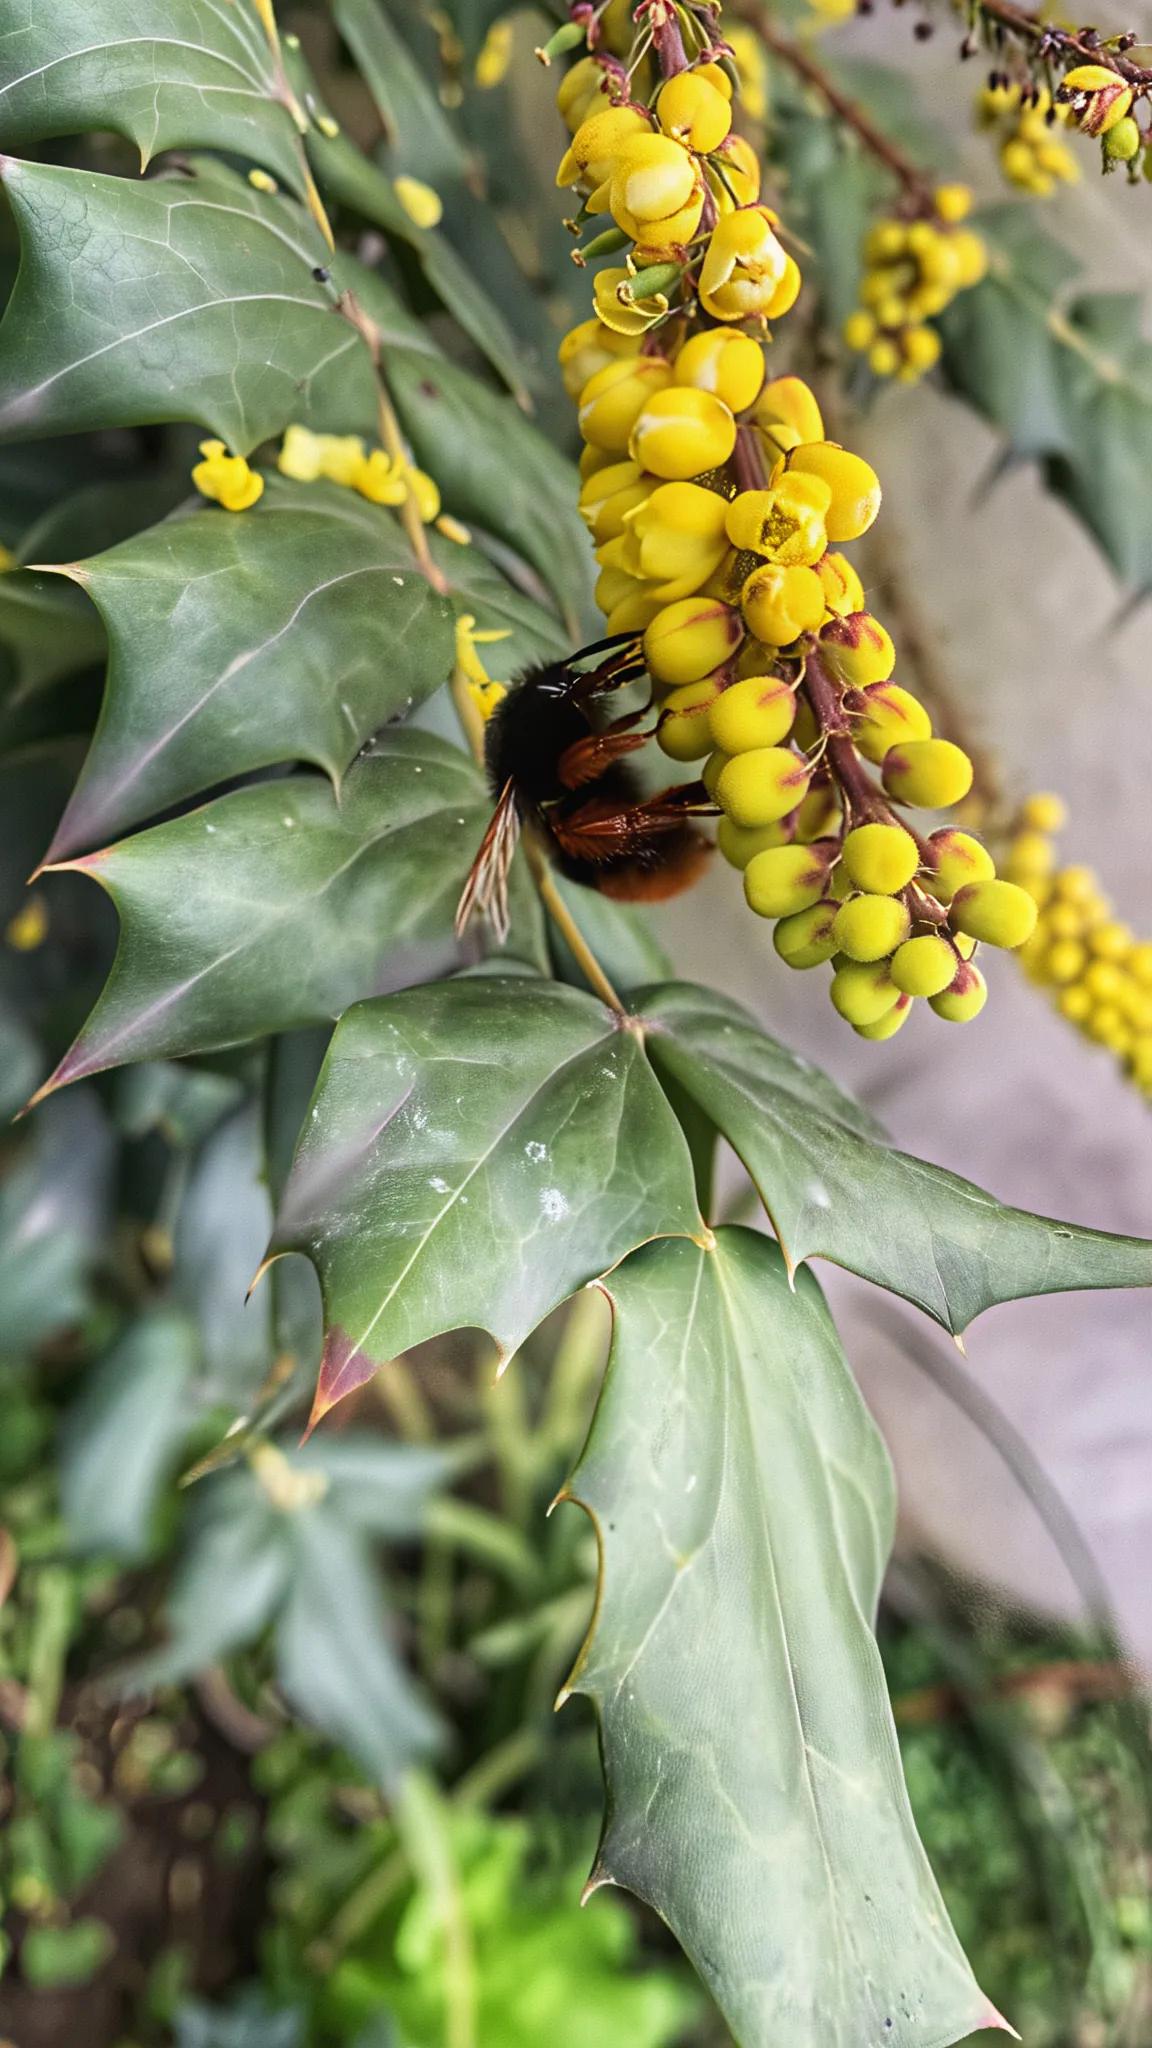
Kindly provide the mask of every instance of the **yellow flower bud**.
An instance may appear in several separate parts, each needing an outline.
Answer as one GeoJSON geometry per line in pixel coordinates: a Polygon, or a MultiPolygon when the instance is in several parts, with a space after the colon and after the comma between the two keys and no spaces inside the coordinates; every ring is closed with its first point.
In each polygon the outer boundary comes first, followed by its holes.
{"type": "Polygon", "coordinates": [[[625,532],[625,516],[643,504],[653,489],[653,480],[629,460],[623,460],[596,471],[583,483],[579,497],[579,509],[597,544],[601,545],[625,532]]]}
{"type": "Polygon", "coordinates": [[[294,424],[287,428],[277,459],[279,472],[295,481],[308,482],[317,480],[323,473],[323,438],[302,426],[294,424]]]}
{"type": "Polygon", "coordinates": [[[227,511],[240,512],[248,509],[256,503],[265,491],[264,477],[251,470],[245,458],[229,455],[222,441],[206,440],[200,444],[201,461],[192,470],[192,482],[203,496],[217,502],[227,511]]]}
{"type": "Polygon", "coordinates": [[[833,551],[825,554],[815,567],[823,588],[825,603],[829,611],[840,617],[865,609],[863,585],[853,565],[842,553],[833,551]]]}
{"type": "Polygon", "coordinates": [[[789,309],[799,290],[799,272],[775,234],[776,217],[767,207],[743,207],[721,218],[713,229],[700,272],[700,299],[706,310],[718,319],[733,320],[755,315],[772,317],[789,309]]]}
{"type": "MultiPolygon", "coordinates": [[[[871,1042],[882,1042],[892,1038],[905,1024],[912,1012],[913,998],[902,994],[894,1005],[879,1019],[868,1025],[853,1026],[856,1036],[871,1042]]],[[[822,10],[827,4],[827,0],[815,0],[822,10]]]]}
{"type": "Polygon", "coordinates": [[[763,827],[749,828],[738,826],[728,817],[721,817],[717,830],[717,847],[724,859],[733,867],[743,870],[757,853],[788,844],[793,836],[791,817],[786,816],[763,827]]]}
{"type": "Polygon", "coordinates": [[[830,995],[834,1006],[845,1021],[859,1028],[878,1024],[898,1002],[900,992],[891,976],[886,962],[868,963],[849,961],[836,970],[830,985],[830,995]]]}
{"type": "Polygon", "coordinates": [[[618,225],[637,240],[687,240],[696,229],[703,206],[703,188],[696,163],[690,153],[668,136],[649,134],[629,141],[617,157],[610,185],[609,208],[618,225]],[[695,218],[688,227],[671,235],[664,224],[682,221],[686,211],[695,208],[695,218]]]}
{"type": "Polygon", "coordinates": [[[1142,146],[1143,138],[1138,124],[1129,114],[1109,125],[1103,137],[1104,152],[1106,157],[1114,161],[1129,162],[1137,155],[1142,146]]]}
{"type": "Polygon", "coordinates": [[[781,920],[775,927],[773,941],[776,952],[790,967],[801,970],[824,964],[833,957],[838,948],[832,931],[839,907],[836,902],[825,899],[800,912],[781,920]]]}
{"type": "Polygon", "coordinates": [[[823,895],[830,862],[830,847],[825,846],[785,846],[756,853],[744,869],[744,891],[748,905],[757,915],[773,918],[788,917],[803,911],[818,902],[823,895]]]}
{"type": "Polygon", "coordinates": [[[1087,134],[1104,135],[1128,114],[1133,100],[1133,89],[1110,67],[1090,63],[1075,67],[1066,74],[1056,94],[1057,101],[1068,105],[1072,121],[1087,134]]]}
{"type": "Polygon", "coordinates": [[[831,442],[822,440],[797,446],[786,459],[789,470],[817,476],[827,483],[832,493],[826,522],[830,542],[854,540],[868,530],[878,514],[882,495],[879,480],[871,466],[858,456],[831,442]]]}
{"type": "Polygon", "coordinates": [[[992,878],[995,874],[995,864],[991,855],[979,840],[954,828],[944,828],[932,834],[928,842],[932,858],[931,881],[933,894],[943,903],[948,903],[959,889],[971,882],[992,878]]]}
{"type": "Polygon", "coordinates": [[[580,394],[578,417],[581,435],[591,444],[620,457],[627,453],[633,428],[649,400],[672,384],[672,368],[664,359],[652,355],[614,361],[595,374],[580,394]]]}
{"type": "Polygon", "coordinates": [[[928,713],[916,698],[894,683],[886,682],[870,686],[849,702],[848,708],[853,714],[853,739],[858,752],[873,765],[880,765],[891,748],[909,741],[923,741],[931,738],[932,728],[928,713]]]}
{"type": "Polygon", "coordinates": [[[931,998],[940,994],[951,986],[960,965],[954,950],[945,937],[932,933],[909,939],[897,948],[890,964],[892,979],[901,992],[914,996],[931,998]]]}
{"type": "Polygon", "coordinates": [[[823,589],[815,570],[802,566],[787,566],[770,563],[752,574],[743,585],[742,606],[745,620],[751,632],[769,646],[788,646],[804,633],[815,629],[824,613],[823,589]]]}
{"type": "Polygon", "coordinates": [[[972,208],[973,196],[970,188],[962,184],[954,183],[937,187],[933,196],[936,212],[942,220],[954,224],[967,217],[972,208]]]}
{"type": "Polygon", "coordinates": [[[675,377],[677,385],[690,386],[712,394],[722,400],[734,414],[742,412],[754,403],[763,386],[765,366],[762,346],[753,337],[720,328],[699,333],[686,342],[675,359],[675,377]]]}
{"type": "Polygon", "coordinates": [[[961,748],[946,740],[930,739],[892,747],[883,759],[882,777],[886,790],[899,801],[914,806],[936,809],[951,807],[967,795],[972,785],[973,769],[971,761],[961,748]]]}
{"type": "Polygon", "coordinates": [[[708,154],[717,149],[731,129],[732,114],[730,92],[727,96],[699,72],[690,70],[677,73],[662,86],[656,102],[656,116],[663,132],[698,153],[708,154]]]}
{"type": "Polygon", "coordinates": [[[443,203],[434,188],[423,181],[405,174],[394,178],[393,189],[405,211],[417,226],[424,229],[430,229],[438,225],[443,215],[443,203]]]}
{"type": "Polygon", "coordinates": [[[1037,909],[1031,895],[1013,883],[990,879],[967,884],[957,891],[950,908],[950,920],[958,930],[986,943],[1009,949],[1021,946],[1031,937],[1036,925],[1037,909]]]}
{"type": "Polygon", "coordinates": [[[581,59],[564,74],[557,89],[556,102],[558,110],[570,133],[574,134],[588,115],[597,110],[606,110],[612,83],[612,74],[606,71],[595,56],[588,56],[581,59]]]}
{"type": "Polygon", "coordinates": [[[588,192],[596,192],[612,177],[618,158],[626,143],[639,137],[652,136],[651,123],[645,111],[638,106],[624,105],[607,107],[588,116],[578,127],[557,171],[556,184],[561,188],[575,185],[588,192]]]}
{"type": "Polygon", "coordinates": [[[967,1022],[979,1015],[987,1000],[988,990],[984,977],[978,968],[965,963],[960,966],[954,979],[947,990],[930,999],[930,1007],[937,1016],[947,1021],[967,1022]]]}
{"type": "Polygon", "coordinates": [[[812,566],[820,560],[826,549],[825,515],[832,497],[829,487],[818,477],[785,474],[773,488],[741,492],[727,507],[727,533],[734,546],[788,566],[812,566]]]}
{"type": "Polygon", "coordinates": [[[652,490],[648,479],[650,492],[625,520],[626,530],[635,547],[636,572],[659,586],[658,594],[668,601],[696,592],[710,577],[725,554],[725,501],[718,495],[689,482],[670,482],[652,490]]]}
{"type": "Polygon", "coordinates": [[[840,681],[858,690],[889,679],[895,663],[895,649],[890,636],[881,623],[865,610],[833,619],[821,631],[819,644],[821,657],[829,671],[840,681]]]}
{"type": "Polygon", "coordinates": [[[770,747],[751,750],[730,758],[719,775],[716,785],[716,800],[736,824],[747,828],[772,824],[795,809],[804,797],[811,776],[806,761],[787,748],[770,747]]]}
{"type": "Polygon", "coordinates": [[[718,676],[708,676],[670,691],[665,699],[656,733],[657,744],[668,757],[683,764],[702,760],[712,748],[709,717],[710,711],[723,689],[723,682],[718,676]]]}
{"type": "Polygon", "coordinates": [[[809,386],[800,378],[787,375],[774,378],[765,384],[755,408],[755,420],[767,440],[773,443],[777,438],[774,430],[783,425],[790,430],[786,447],[793,448],[801,444],[821,442],[823,438],[823,421],[817,401],[809,386]]]}
{"type": "Polygon", "coordinates": [[[916,873],[920,863],[919,849],[914,838],[902,826],[873,822],[855,828],[846,835],[843,845],[844,866],[851,880],[857,887],[874,895],[894,895],[906,887],[916,873]]]}
{"type": "Polygon", "coordinates": [[[713,744],[731,755],[775,745],[788,735],[795,719],[795,695],[793,687],[783,678],[770,675],[753,675],[737,681],[716,698],[710,711],[710,728],[713,744]]]}
{"type": "Polygon", "coordinates": [[[718,397],[692,387],[659,388],[645,403],[636,419],[628,447],[633,459],[657,476],[672,481],[691,479],[727,462],[735,448],[736,424],[730,409],[718,397]]]}
{"type": "Polygon", "coordinates": [[[473,69],[473,78],[478,89],[485,91],[492,90],[500,84],[507,75],[513,51],[513,29],[510,21],[495,21],[489,29],[476,57],[473,69]]]}
{"type": "MultiPolygon", "coordinates": [[[[321,440],[321,473],[331,481],[345,488],[355,488],[367,458],[364,442],[361,437],[353,435],[342,436],[322,435],[321,440]]],[[[386,502],[401,502],[404,494],[402,489],[397,497],[386,502]]]]}
{"type": "Polygon", "coordinates": [[[1067,823],[1067,808],[1060,796],[1047,792],[1039,792],[1028,798],[1023,805],[1020,813],[1023,824],[1029,829],[1044,833],[1059,833],[1067,823]]]}
{"type": "Polygon", "coordinates": [[[743,633],[740,615],[735,609],[715,599],[690,597],[663,607],[653,618],[644,635],[644,660],[654,681],[667,684],[681,684],[699,680],[722,666],[738,645],[743,633]]]}
{"type": "Polygon", "coordinates": [[[886,959],[907,938],[911,923],[910,912],[898,897],[885,894],[858,894],[842,905],[836,917],[834,934],[838,948],[852,960],[870,962],[886,959]]]}
{"type": "Polygon", "coordinates": [[[872,313],[860,308],[855,311],[845,320],[842,331],[842,336],[846,346],[854,352],[861,353],[867,351],[877,338],[877,322],[872,313]]]}

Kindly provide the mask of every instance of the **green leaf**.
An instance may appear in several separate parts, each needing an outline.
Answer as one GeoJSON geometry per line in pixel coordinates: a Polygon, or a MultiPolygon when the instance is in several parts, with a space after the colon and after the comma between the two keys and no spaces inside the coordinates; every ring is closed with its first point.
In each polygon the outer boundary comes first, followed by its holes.
{"type": "Polygon", "coordinates": [[[219,6],[210,0],[140,0],[127,11],[123,0],[53,0],[52,6],[9,9],[11,25],[0,31],[0,130],[9,148],[93,130],[111,130],[138,146],[143,170],[155,155],[170,148],[213,148],[251,158],[299,189],[301,182],[300,146],[266,38],[249,0],[219,6]]]}
{"type": "Polygon", "coordinates": [[[439,1722],[415,1690],[390,1641],[384,1619],[381,1593],[365,1541],[323,1505],[291,1518],[292,1572],[290,1593],[276,1630],[276,1654],[280,1684],[296,1710],[355,1757],[364,1769],[389,1787],[412,1760],[437,1746],[439,1722]]]}
{"type": "Polygon", "coordinates": [[[241,516],[206,507],[186,513],[67,570],[92,598],[107,630],[110,658],[104,706],[88,758],[47,858],[54,861],[105,841],[189,795],[260,767],[298,759],[316,764],[337,784],[364,742],[387,721],[404,715],[449,678],[455,653],[452,608],[420,575],[396,518],[352,492],[324,482],[303,486],[271,475],[260,503],[241,516]]]}
{"type": "Polygon", "coordinates": [[[246,1405],[271,1369],[274,1351],[270,1293],[247,1295],[270,1225],[271,1207],[264,1175],[263,1143],[255,1104],[250,1104],[219,1126],[201,1146],[190,1168],[173,1229],[172,1293],[199,1331],[203,1373],[197,1390],[202,1401],[226,1403],[237,1410],[246,1405]]]}
{"type": "MultiPolygon", "coordinates": [[[[674,970],[670,958],[654,936],[642,909],[626,903],[619,903],[587,887],[570,882],[557,870],[554,877],[557,889],[595,957],[618,993],[625,994],[642,984],[671,978],[674,970]]],[[[558,976],[581,989],[588,986],[580,966],[571,953],[561,933],[549,925],[549,944],[558,976]]]]}
{"type": "Polygon", "coordinates": [[[489,294],[446,237],[436,229],[419,227],[396,193],[393,179],[367,158],[345,133],[327,136],[314,124],[307,137],[308,155],[324,197],[355,212],[412,251],[428,285],[527,410],[531,403],[522,372],[519,342],[489,294]]]}
{"type": "Polygon", "coordinates": [[[1152,459],[1152,347],[1140,332],[1146,308],[1134,293],[1086,295],[1073,302],[1066,315],[1052,314],[1052,325],[1059,344],[1061,387],[1067,425],[1066,444],[1048,463],[1045,474],[1050,487],[1081,519],[1121,578],[1140,592],[1152,588],[1152,509],[1146,484],[1152,459]]]}
{"type": "Polygon", "coordinates": [[[378,0],[332,0],[332,16],[377,106],[397,163],[406,173],[430,181],[434,186],[466,176],[468,155],[424,73],[378,0]]]}
{"type": "Polygon", "coordinates": [[[358,430],[375,419],[375,384],[368,352],[361,337],[335,310],[331,288],[312,276],[316,266],[339,266],[308,216],[291,201],[257,193],[246,181],[216,164],[138,184],[89,172],[4,158],[0,170],[20,230],[23,262],[0,329],[0,437],[11,440],[86,429],[192,419],[242,454],[295,420],[358,430]]]}
{"type": "Polygon", "coordinates": [[[20,1950],[21,1974],[32,1988],[45,1991],[61,1990],[83,1986],[90,1982],[115,1950],[115,1938],[106,1923],[94,1917],[83,1917],[64,1926],[33,1926],[25,1933],[20,1950]]]}
{"type": "Polygon", "coordinates": [[[655,1906],[683,1944],[743,2048],[943,2048],[975,2027],[1000,2023],[971,1977],[911,1821],[878,1651],[869,1625],[893,1530],[892,1482],[884,1449],[854,1385],[816,1283],[805,1274],[794,1293],[778,1249],[750,1231],[723,1230],[711,1252],[681,1241],[643,1249],[607,1283],[615,1314],[614,1342],[603,1393],[569,1492],[594,1519],[602,1558],[597,1614],[570,1686],[594,1699],[601,1725],[609,1811],[591,1883],[622,1883],[655,1906]]]}
{"type": "Polygon", "coordinates": [[[164,1610],[166,1644],[129,1665],[119,1676],[124,1691],[147,1691],[161,1685],[180,1684],[238,1648],[258,1640],[285,1599],[290,1584],[292,1561],[287,1515],[277,1514],[248,1471],[239,1471],[205,1484],[164,1610]]]}
{"type": "Polygon", "coordinates": [[[1015,452],[1032,457],[1064,448],[1067,436],[1062,386],[1062,370],[1049,321],[1052,305],[1078,269],[1075,259],[1036,224],[1034,207],[1004,206],[981,215],[979,226],[989,245],[990,267],[984,282],[958,296],[940,321],[946,377],[954,388],[1007,435],[1015,452]]]}
{"type": "Polygon", "coordinates": [[[147,1555],[158,1492],[190,1428],[190,1410],[185,1400],[194,1379],[199,1355],[195,1327],[181,1316],[165,1309],[142,1315],[90,1375],[79,1398],[67,1414],[60,1450],[59,1469],[62,1511],[73,1543],[78,1549],[135,1561],[147,1555]]]}
{"type": "Polygon", "coordinates": [[[106,1229],[105,1212],[111,1163],[110,1134],[91,1091],[84,1091],[47,1106],[34,1119],[23,1147],[0,1182],[0,1357],[18,1359],[56,1332],[80,1321],[88,1305],[88,1278],[106,1229]]]}
{"type": "Polygon", "coordinates": [[[9,704],[102,658],[105,640],[99,620],[79,592],[41,574],[18,569],[0,574],[0,666],[7,669],[9,689],[4,693],[9,704]]]}
{"type": "MultiPolygon", "coordinates": [[[[321,777],[293,777],[250,786],[73,864],[107,890],[121,919],[121,941],[107,984],[90,1017],[49,1083],[50,1088],[125,1061],[218,1049],[335,1016],[362,997],[456,961],[454,919],[461,888],[488,821],[490,803],[476,767],[459,750],[428,733],[403,728],[383,735],[356,761],[339,800],[321,777]]],[[[532,957],[541,949],[540,913],[526,870],[517,861],[512,874],[513,947],[532,957]]]]}
{"type": "Polygon", "coordinates": [[[688,1148],[633,1033],[593,998],[554,984],[517,977],[474,976],[359,1005],[342,1019],[332,1041],[280,1209],[271,1251],[306,1251],[320,1273],[328,1328],[316,1408],[321,1413],[394,1356],[428,1337],[466,1325],[484,1329],[507,1356],[551,1309],[653,1235],[699,1231],[688,1148]]]}
{"type": "Polygon", "coordinates": [[[648,1047],[658,1071],[669,1073],[725,1134],[755,1183],[791,1268],[820,1255],[910,1301],[956,1335],[988,1306],[1029,1296],[1077,1289],[1152,1286],[1152,1242],[1090,1230],[1012,1209],[953,1173],[887,1147],[873,1121],[812,1065],[768,1037],[740,1005],[703,988],[674,983],[643,993],[636,1007],[649,1028],[648,1047]]]}
{"type": "Polygon", "coordinates": [[[501,538],[535,568],[559,603],[574,638],[581,633],[581,620],[591,617],[593,555],[589,537],[576,509],[579,485],[575,469],[523,416],[509,399],[488,390],[465,371],[446,361],[433,363],[403,348],[389,351],[386,364],[389,387],[418,464],[435,475],[450,511],[501,538]]]}
{"type": "Polygon", "coordinates": [[[572,653],[572,638],[551,610],[513,585],[477,545],[462,546],[434,533],[430,535],[431,553],[449,581],[451,597],[458,613],[473,613],[479,630],[500,632],[502,639],[478,650],[494,678],[508,681],[536,663],[549,662],[572,653]]]}

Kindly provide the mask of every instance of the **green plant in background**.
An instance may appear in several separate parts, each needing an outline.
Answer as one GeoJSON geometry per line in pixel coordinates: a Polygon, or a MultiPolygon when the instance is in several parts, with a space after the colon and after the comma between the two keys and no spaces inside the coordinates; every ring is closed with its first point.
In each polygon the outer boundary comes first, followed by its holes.
{"type": "MultiPolygon", "coordinates": [[[[642,641],[673,765],[714,755],[687,813],[725,809],[720,841],[762,914],[835,924],[791,951],[838,962],[833,999],[866,1036],[885,1037],[918,997],[971,1014],[976,940],[1016,939],[1045,887],[944,873],[976,840],[921,841],[888,808],[947,799],[962,750],[915,727],[851,563],[837,551],[876,516],[877,479],[833,439],[798,369],[866,301],[873,372],[930,363],[1005,430],[1138,583],[1145,496],[1104,486],[1144,431],[1132,304],[1053,306],[1067,275],[1031,222],[980,220],[992,257],[981,282],[964,199],[872,75],[849,87],[767,13],[651,0],[551,20],[593,281],[562,260],[548,146],[522,123],[503,8],[330,0],[277,23],[268,0],[147,0],[130,27],[107,0],[37,13],[0,0],[0,117],[10,297],[0,334],[0,921],[4,1107],[35,1106],[2,1140],[0,1294],[8,1491],[0,1714],[11,1763],[4,1859],[13,1953],[0,2013],[25,2048],[49,1997],[119,2048],[501,2048],[736,2041],[937,2048],[1001,2020],[971,1974],[916,1833],[873,1625],[893,1535],[892,1477],[807,1261],[826,1256],[959,1334],[987,1306],[1061,1289],[1150,1284],[1152,1245],[1028,1215],[889,1145],[873,1119],[724,995],[678,979],[638,910],[565,874],[561,833],[588,811],[529,803],[489,918],[456,938],[456,910],[491,809],[480,727],[515,679],[594,635],[592,525],[608,626],[642,641]],[[656,1909],[698,1970],[697,1990],[656,1918],[601,1896],[580,1915],[575,1871],[599,1797],[592,1716],[550,1711],[558,1690],[593,1701],[609,1802],[589,1889],[619,1884],[656,1909]],[[759,197],[759,145],[813,254],[790,339],[765,367],[763,316],[787,311],[800,277],[759,197]],[[775,1234],[733,1226],[713,1191],[717,1139],[727,1140],[775,1234]],[[553,353],[560,349],[588,443],[581,487],[553,353]],[[595,154],[584,122],[621,117],[632,138],[595,154]],[[1123,329],[1131,376],[1114,376],[1097,349],[1123,329]],[[796,902],[796,856],[821,872],[796,902]],[[742,80],[751,120],[728,134],[742,80]]],[[[1053,1813],[1032,1748],[976,1714],[962,1754],[946,1721],[905,1737],[912,1800],[967,1946],[996,1999],[1064,2039],[1069,2005],[1036,1958],[1071,1926],[1091,1967],[1084,2022],[1124,2025],[1148,1978],[1136,1852],[1104,1821],[1077,1862],[1072,1921],[1051,1881],[1003,1940],[1003,1902],[1053,1813]],[[975,1869],[953,1824],[963,1799],[1004,1839],[975,1869]],[[1014,1833],[1003,1787],[1028,1780],[1033,1807],[1014,1833]]],[[[1072,1718],[1067,1759],[1112,1807],[1132,1750],[1105,1733],[1107,1702],[1072,1718]]],[[[624,808],[684,833],[684,795],[624,808]]],[[[1114,1046],[1140,1079],[1137,1016],[1114,1046]]]]}

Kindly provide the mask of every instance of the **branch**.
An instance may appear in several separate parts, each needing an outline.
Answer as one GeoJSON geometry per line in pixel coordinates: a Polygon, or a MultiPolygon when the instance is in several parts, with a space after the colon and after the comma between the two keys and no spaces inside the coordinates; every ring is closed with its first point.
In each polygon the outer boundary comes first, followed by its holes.
{"type": "Polygon", "coordinates": [[[1093,29],[1065,30],[1008,0],[973,0],[974,12],[987,24],[995,24],[995,30],[1008,32],[1035,46],[1035,54],[1040,60],[1055,56],[1070,61],[1095,63],[1113,70],[1138,92],[1147,92],[1152,86],[1152,69],[1131,62],[1118,45],[1132,47],[1137,39],[1132,32],[1102,41],[1093,29]]]}
{"type": "Polygon", "coordinates": [[[822,97],[828,107],[900,184],[903,190],[922,209],[931,207],[931,182],[925,173],[876,124],[868,113],[838,86],[807,49],[775,27],[760,0],[728,0],[733,12],[754,26],[766,46],[822,97]]]}

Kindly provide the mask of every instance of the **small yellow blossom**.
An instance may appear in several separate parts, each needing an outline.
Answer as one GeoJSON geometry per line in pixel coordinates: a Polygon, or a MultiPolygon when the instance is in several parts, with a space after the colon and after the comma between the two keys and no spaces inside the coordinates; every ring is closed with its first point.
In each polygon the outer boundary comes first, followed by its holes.
{"type": "Polygon", "coordinates": [[[324,472],[324,444],[325,438],[302,426],[293,424],[287,428],[277,459],[279,472],[294,481],[309,482],[317,480],[324,472]]]}
{"type": "Polygon", "coordinates": [[[510,637],[510,629],[477,629],[475,615],[463,612],[456,620],[456,666],[465,678],[469,696],[485,722],[507,694],[506,685],[490,677],[476,650],[478,645],[495,643],[510,637]]]}
{"type": "Polygon", "coordinates": [[[199,445],[203,460],[192,469],[192,481],[202,495],[219,503],[226,511],[239,512],[249,509],[261,498],[265,487],[263,476],[253,471],[243,457],[230,455],[222,441],[210,438],[199,445]]]}
{"type": "Polygon", "coordinates": [[[275,179],[262,169],[254,168],[248,172],[248,181],[251,187],[259,192],[269,195],[274,195],[278,193],[279,187],[275,179]]]}
{"type": "Polygon", "coordinates": [[[450,515],[443,514],[435,520],[436,530],[445,538],[460,546],[469,546],[472,541],[472,534],[470,529],[450,515]]]}
{"type": "Polygon", "coordinates": [[[422,181],[413,177],[402,175],[394,179],[394,191],[408,215],[419,228],[426,229],[433,228],[439,224],[443,214],[442,201],[434,188],[422,181]]]}
{"type": "Polygon", "coordinates": [[[6,944],[17,952],[29,952],[37,949],[44,941],[48,932],[49,923],[47,911],[42,896],[33,893],[9,922],[4,933],[6,944]]]}
{"type": "Polygon", "coordinates": [[[480,90],[490,90],[502,82],[508,71],[513,47],[513,27],[509,21],[497,21],[491,27],[475,61],[474,80],[480,90]]]}

